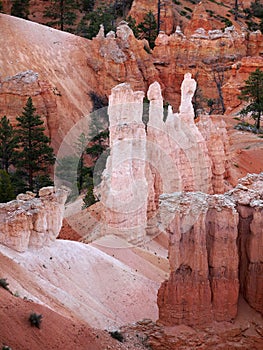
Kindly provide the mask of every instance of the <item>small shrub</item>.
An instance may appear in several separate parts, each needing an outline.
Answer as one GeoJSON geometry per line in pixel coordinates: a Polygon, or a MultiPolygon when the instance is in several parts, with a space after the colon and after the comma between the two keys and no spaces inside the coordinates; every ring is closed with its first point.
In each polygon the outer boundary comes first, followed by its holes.
{"type": "Polygon", "coordinates": [[[119,341],[120,342],[124,342],[124,338],[122,334],[123,333],[121,333],[118,331],[113,331],[109,332],[112,338],[113,338],[119,341]]]}
{"type": "Polygon", "coordinates": [[[32,327],[33,326],[39,328],[40,328],[40,325],[42,321],[43,316],[40,314],[35,313],[31,313],[29,317],[29,321],[32,327]]]}
{"type": "Polygon", "coordinates": [[[4,345],[3,347],[2,345],[2,350],[12,350],[11,347],[4,345]]]}
{"type": "Polygon", "coordinates": [[[181,2],[176,0],[173,0],[173,3],[177,5],[181,5],[181,2]]]}
{"type": "Polygon", "coordinates": [[[180,13],[181,16],[187,16],[187,12],[183,10],[181,10],[180,13]]]}
{"type": "Polygon", "coordinates": [[[10,284],[8,283],[6,278],[1,278],[0,281],[0,286],[5,289],[9,291],[8,285],[10,284]]]}

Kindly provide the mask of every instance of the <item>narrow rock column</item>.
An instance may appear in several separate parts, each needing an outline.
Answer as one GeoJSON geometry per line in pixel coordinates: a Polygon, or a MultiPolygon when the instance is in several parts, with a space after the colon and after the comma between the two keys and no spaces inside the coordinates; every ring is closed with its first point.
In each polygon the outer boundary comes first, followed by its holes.
{"type": "Polygon", "coordinates": [[[100,199],[103,206],[103,226],[102,230],[104,235],[110,234],[114,234],[124,238],[128,241],[137,244],[144,238],[147,221],[147,182],[145,176],[146,138],[145,126],[142,121],[143,103],[144,92],[133,92],[129,84],[121,84],[113,88],[109,100],[109,108],[108,108],[110,127],[110,156],[107,161],[106,168],[103,174],[102,184],[98,190],[100,194],[100,199]]]}

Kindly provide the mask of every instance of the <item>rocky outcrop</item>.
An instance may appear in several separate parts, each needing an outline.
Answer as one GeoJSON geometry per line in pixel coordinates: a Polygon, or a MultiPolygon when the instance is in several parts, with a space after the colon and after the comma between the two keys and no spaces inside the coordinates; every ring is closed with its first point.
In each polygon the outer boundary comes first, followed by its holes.
{"type": "Polygon", "coordinates": [[[263,172],[259,175],[249,175],[240,181],[238,186],[223,195],[212,195],[201,193],[162,194],[160,198],[160,223],[169,235],[169,257],[171,273],[169,280],[163,283],[158,294],[159,318],[162,323],[169,326],[181,324],[194,325],[207,325],[211,320],[222,321],[229,321],[236,317],[239,292],[239,286],[242,294],[251,306],[262,313],[262,245],[263,233],[262,229],[263,219],[262,213],[263,197],[263,172]]]}
{"type": "Polygon", "coordinates": [[[255,316],[256,313],[251,313],[251,309],[242,300],[241,304],[247,314],[245,318],[238,322],[212,323],[204,328],[199,328],[182,325],[171,327],[165,327],[158,322],[156,323],[149,319],[144,319],[135,323],[121,327],[121,331],[124,335],[126,339],[133,339],[140,350],[140,343],[154,350],[196,350],[201,348],[203,350],[219,350],[224,349],[229,350],[238,349],[245,350],[250,349],[257,350],[261,350],[263,342],[262,337],[262,333],[263,329],[260,315],[255,316]]]}
{"type": "Polygon", "coordinates": [[[0,115],[5,115],[10,118],[12,123],[15,124],[13,117],[20,115],[27,102],[28,96],[32,96],[33,103],[37,108],[38,115],[41,115],[46,129],[50,137],[50,129],[54,130],[57,126],[57,115],[56,117],[57,107],[56,100],[54,96],[55,90],[52,91],[51,85],[47,81],[39,80],[39,74],[31,70],[27,70],[5,78],[1,80],[1,75],[0,78],[0,115]]]}
{"type": "Polygon", "coordinates": [[[247,56],[247,38],[246,33],[237,31],[232,26],[224,31],[218,30],[207,30],[203,28],[198,28],[191,36],[187,36],[179,30],[169,36],[161,32],[156,40],[156,45],[153,51],[153,57],[155,66],[159,72],[160,81],[165,82],[164,97],[174,107],[179,105],[180,98],[179,94],[180,88],[179,82],[183,77],[186,70],[190,72],[193,77],[198,77],[198,86],[202,89],[203,95],[212,98],[218,98],[216,85],[213,76],[212,71],[219,67],[224,67],[224,82],[226,82],[230,76],[229,68],[232,66],[233,62],[239,61],[243,57],[247,56]]]}
{"type": "Polygon", "coordinates": [[[96,192],[104,207],[104,233],[116,233],[132,242],[137,243],[146,238],[146,230],[152,234],[157,234],[155,218],[158,208],[158,198],[161,193],[184,191],[201,191],[205,193],[224,192],[225,188],[224,182],[227,172],[227,158],[228,146],[227,137],[223,122],[210,120],[208,116],[200,120],[201,133],[194,121],[194,110],[191,102],[196,88],[196,82],[188,72],[184,78],[181,89],[181,101],[179,113],[173,113],[170,105],[168,108],[167,117],[165,121],[162,95],[160,85],[156,82],[150,85],[147,95],[150,102],[148,121],[146,125],[142,122],[143,112],[147,105],[143,106],[143,92],[133,92],[129,84],[120,84],[113,89],[109,99],[110,144],[111,150],[101,184],[97,187],[96,192]]]}
{"type": "Polygon", "coordinates": [[[64,205],[68,193],[66,189],[56,189],[52,187],[45,187],[39,190],[39,198],[36,198],[34,193],[30,192],[18,195],[16,200],[6,203],[0,203],[0,243],[20,252],[24,252],[29,248],[40,248],[51,243],[59,234],[62,224],[64,209],[64,205]]]}
{"type": "MultiPolygon", "coordinates": [[[[223,93],[224,101],[226,103],[227,109],[226,113],[232,113],[238,111],[242,108],[242,101],[238,97],[240,94],[242,88],[245,84],[245,80],[247,80],[250,74],[258,68],[262,70],[263,68],[263,57],[257,56],[255,57],[246,57],[231,66],[230,76],[227,82],[223,85],[222,89],[223,93]]],[[[263,36],[261,33],[261,42],[263,42],[263,36]]]]}
{"type": "Polygon", "coordinates": [[[151,84],[154,80],[159,80],[157,71],[153,64],[151,56],[146,52],[150,50],[147,41],[143,40],[137,40],[134,36],[132,31],[124,20],[117,26],[116,35],[114,31],[104,34],[104,29],[102,25],[100,31],[96,37],[92,39],[91,45],[93,54],[91,55],[87,55],[87,64],[96,74],[96,78],[99,84],[106,94],[109,95],[112,87],[119,83],[128,82],[134,90],[146,90],[148,84],[151,84]]]}

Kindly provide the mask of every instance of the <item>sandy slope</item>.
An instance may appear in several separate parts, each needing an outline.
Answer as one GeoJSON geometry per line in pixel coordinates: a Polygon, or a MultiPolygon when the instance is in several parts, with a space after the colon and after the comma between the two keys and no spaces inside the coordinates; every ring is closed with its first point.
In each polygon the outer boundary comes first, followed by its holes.
{"type": "MultiPolygon", "coordinates": [[[[2,80],[28,70],[38,73],[39,82],[48,82],[52,97],[54,106],[50,108],[49,112],[53,111],[52,116],[48,115],[47,123],[50,130],[53,147],[57,151],[60,142],[73,125],[83,117],[89,115],[92,105],[88,95],[88,91],[100,91],[94,72],[87,65],[87,54],[90,50],[90,41],[80,37],[45,26],[18,18],[2,14],[0,14],[0,27],[1,31],[0,48],[0,67],[4,68],[0,71],[1,79],[2,80]]],[[[1,104],[3,110],[0,112],[6,114],[13,121],[16,113],[21,113],[22,108],[15,109],[15,106],[20,103],[20,93],[19,89],[14,93],[13,100],[9,97],[3,96],[1,104]],[[12,102],[12,106],[9,106],[5,99],[12,102]]],[[[50,100],[45,103],[51,103],[50,100]]]]}
{"type": "MultiPolygon", "coordinates": [[[[144,266],[144,261],[138,259],[137,264],[126,264],[112,256],[101,251],[95,247],[78,242],[58,240],[50,247],[46,247],[37,251],[28,251],[24,253],[18,253],[0,245],[0,275],[9,281],[11,290],[22,296],[47,305],[61,314],[66,316],[73,315],[85,321],[91,326],[110,329],[125,323],[132,322],[146,317],[156,320],[158,316],[156,301],[157,291],[164,274],[163,270],[158,268],[151,270],[152,265],[148,264],[143,268],[139,269],[139,265],[144,266]]],[[[132,251],[126,256],[132,258],[132,251]]]]}

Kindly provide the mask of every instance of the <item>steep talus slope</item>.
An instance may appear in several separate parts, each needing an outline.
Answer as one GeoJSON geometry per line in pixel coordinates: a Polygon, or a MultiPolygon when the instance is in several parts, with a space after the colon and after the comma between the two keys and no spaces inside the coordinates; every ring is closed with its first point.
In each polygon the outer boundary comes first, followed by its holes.
{"type": "Polygon", "coordinates": [[[0,63],[2,68],[0,79],[0,114],[9,117],[14,122],[15,117],[20,114],[28,97],[31,96],[39,114],[46,117],[46,122],[53,145],[56,148],[68,130],[83,116],[88,114],[91,109],[91,103],[86,94],[91,90],[99,90],[94,74],[86,65],[86,57],[84,53],[89,51],[89,41],[72,35],[68,33],[62,32],[31,22],[1,14],[0,18],[1,36],[1,44],[0,63]]]}
{"type": "MultiPolygon", "coordinates": [[[[18,291],[19,295],[47,305],[54,310],[65,316],[74,315],[92,326],[102,328],[111,328],[146,317],[156,319],[158,314],[156,302],[157,291],[163,277],[157,279],[146,271],[145,276],[142,269],[129,266],[114,257],[104,253],[97,248],[81,243],[69,241],[57,240],[52,246],[43,248],[37,251],[32,250],[22,253],[18,253],[4,246],[0,246],[1,254],[1,275],[8,280],[12,291],[18,291]]],[[[160,270],[156,267],[156,276],[160,270]]]]}

